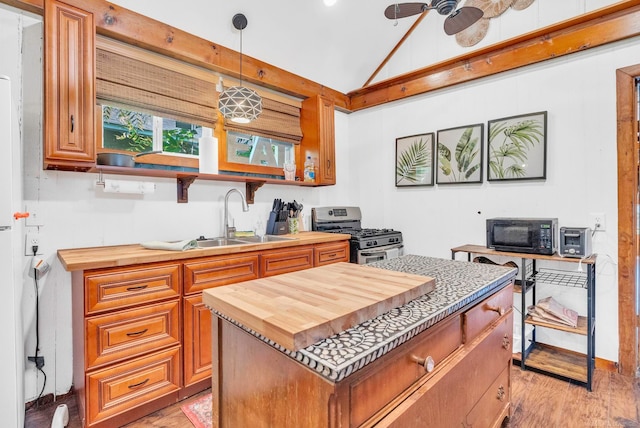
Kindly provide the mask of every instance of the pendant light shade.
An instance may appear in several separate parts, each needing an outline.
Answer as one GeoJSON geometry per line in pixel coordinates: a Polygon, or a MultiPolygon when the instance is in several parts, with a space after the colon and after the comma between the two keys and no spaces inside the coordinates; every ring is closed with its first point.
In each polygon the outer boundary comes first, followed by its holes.
{"type": "Polygon", "coordinates": [[[225,118],[237,123],[248,123],[258,118],[262,111],[262,100],[260,96],[256,91],[242,86],[242,31],[247,25],[247,18],[242,14],[235,14],[232,20],[234,27],[240,31],[240,82],[239,86],[233,86],[224,90],[219,96],[219,110],[225,118]]]}
{"type": "Polygon", "coordinates": [[[241,86],[234,86],[224,90],[219,97],[219,109],[225,118],[237,123],[248,123],[258,118],[262,111],[262,100],[258,93],[251,89],[241,86]]]}

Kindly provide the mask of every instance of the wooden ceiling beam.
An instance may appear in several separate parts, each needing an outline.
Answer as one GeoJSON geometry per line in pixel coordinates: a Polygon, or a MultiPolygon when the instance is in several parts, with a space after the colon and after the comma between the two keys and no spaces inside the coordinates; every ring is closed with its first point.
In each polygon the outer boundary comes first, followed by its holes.
{"type": "Polygon", "coordinates": [[[570,54],[640,35],[640,0],[627,0],[580,16],[488,47],[483,49],[365,87],[348,93],[351,100],[351,110],[356,111],[455,85],[570,54]]]}
{"type": "MultiPolygon", "coordinates": [[[[133,45],[215,71],[223,75],[239,78],[240,53],[236,51],[214,43],[112,3],[102,0],[64,0],[64,3],[92,13],[96,19],[96,33],[133,45]]],[[[283,93],[303,99],[320,94],[334,101],[337,109],[344,111],[349,111],[349,99],[345,94],[267,63],[243,54],[242,59],[243,80],[283,93]]],[[[43,14],[44,0],[0,0],[1,2],[36,13],[43,14]]]]}
{"type": "MultiPolygon", "coordinates": [[[[338,110],[347,112],[361,110],[459,84],[633,37],[640,35],[640,0],[625,0],[583,15],[448,60],[358,89],[345,94],[253,58],[243,55],[243,78],[249,82],[300,98],[321,94],[333,99],[338,110]]],[[[68,4],[92,12],[96,18],[98,33],[151,50],[237,78],[240,58],[237,52],[103,0],[64,0],[68,4]]],[[[43,0],[0,0],[0,2],[29,11],[42,14],[43,0]]]]}

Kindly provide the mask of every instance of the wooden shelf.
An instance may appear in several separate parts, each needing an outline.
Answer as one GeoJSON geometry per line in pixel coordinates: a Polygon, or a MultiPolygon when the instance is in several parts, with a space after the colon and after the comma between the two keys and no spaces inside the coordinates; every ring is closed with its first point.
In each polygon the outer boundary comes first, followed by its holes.
{"type": "MultiPolygon", "coordinates": [[[[538,343],[536,343],[532,348],[526,359],[525,365],[527,369],[532,369],[555,375],[564,379],[573,380],[583,383],[587,383],[587,357],[583,354],[578,353],[538,343]]],[[[513,355],[513,360],[520,364],[521,360],[521,354],[517,353],[513,355]]]]}
{"type": "Polygon", "coordinates": [[[563,257],[556,254],[546,255],[500,251],[493,250],[481,245],[468,244],[450,249],[454,261],[458,252],[467,252],[467,260],[471,261],[474,254],[501,257],[507,257],[521,261],[519,268],[521,280],[514,288],[514,292],[522,294],[519,311],[521,318],[521,335],[525,337],[525,326],[529,325],[556,330],[561,332],[586,336],[587,346],[586,355],[536,342],[535,329],[525,355],[513,354],[514,361],[520,361],[519,365],[524,369],[529,369],[567,380],[572,380],[583,384],[588,391],[592,390],[593,373],[595,357],[595,286],[597,253],[583,259],[563,257]],[[536,290],[538,284],[580,288],[586,290],[587,306],[587,316],[579,316],[577,328],[551,322],[535,321],[527,313],[526,293],[531,292],[531,298],[536,302],[536,290]],[[547,261],[573,264],[567,269],[552,269],[545,267],[537,268],[537,261],[547,261]],[[526,288],[523,293],[522,280],[526,288]]]}
{"type": "Polygon", "coordinates": [[[597,255],[594,254],[584,259],[562,257],[556,254],[551,255],[547,255],[524,253],[509,252],[492,250],[486,247],[487,246],[467,244],[462,246],[456,247],[451,249],[452,253],[463,252],[490,255],[512,257],[520,259],[523,258],[541,260],[546,260],[572,263],[595,264],[597,255]]]}
{"type": "Polygon", "coordinates": [[[534,321],[530,315],[527,315],[525,319],[525,323],[542,327],[553,329],[576,334],[585,335],[585,337],[588,333],[587,318],[579,315],[578,319],[578,323],[576,328],[569,326],[556,323],[540,321],[534,321]]]}
{"type": "Polygon", "coordinates": [[[172,169],[133,168],[102,165],[96,165],[95,168],[90,169],[89,172],[148,177],[173,178],[177,179],[177,203],[188,203],[188,188],[196,179],[235,182],[244,182],[246,186],[246,195],[248,204],[252,204],[256,190],[266,184],[286,185],[306,187],[314,187],[321,186],[322,184],[300,181],[292,181],[288,180],[239,175],[223,174],[206,174],[195,171],[184,171],[172,169]]]}

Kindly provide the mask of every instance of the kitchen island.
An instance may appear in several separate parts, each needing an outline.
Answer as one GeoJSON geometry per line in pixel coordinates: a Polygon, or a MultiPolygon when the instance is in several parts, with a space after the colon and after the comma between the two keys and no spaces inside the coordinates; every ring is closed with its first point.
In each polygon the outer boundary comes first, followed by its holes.
{"type": "Polygon", "coordinates": [[[256,427],[327,427],[394,426],[400,427],[497,426],[510,414],[510,369],[512,330],[512,283],[517,270],[505,267],[409,255],[367,266],[435,278],[435,289],[409,302],[300,349],[290,349],[216,310],[215,302],[205,289],[202,300],[212,310],[213,408],[213,427],[251,426],[256,427]]]}

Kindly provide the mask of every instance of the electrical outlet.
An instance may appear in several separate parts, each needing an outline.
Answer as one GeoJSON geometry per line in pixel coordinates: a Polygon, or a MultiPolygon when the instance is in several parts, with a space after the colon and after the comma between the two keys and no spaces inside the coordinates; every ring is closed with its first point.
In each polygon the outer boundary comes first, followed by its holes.
{"type": "Polygon", "coordinates": [[[589,228],[590,226],[593,231],[605,231],[606,229],[606,218],[604,213],[590,213],[589,216],[589,228]]]}
{"type": "Polygon", "coordinates": [[[26,234],[25,243],[25,256],[34,256],[33,249],[33,245],[38,247],[36,254],[41,255],[43,254],[42,247],[39,234],[38,232],[30,232],[26,234]]]}

